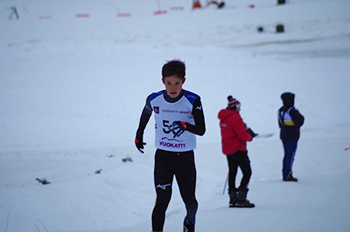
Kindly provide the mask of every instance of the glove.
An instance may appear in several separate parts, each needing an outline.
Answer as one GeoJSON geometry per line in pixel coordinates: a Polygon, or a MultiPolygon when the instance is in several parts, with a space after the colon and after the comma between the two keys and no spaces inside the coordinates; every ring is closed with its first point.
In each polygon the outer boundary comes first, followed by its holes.
{"type": "Polygon", "coordinates": [[[259,134],[257,134],[250,128],[247,129],[248,132],[253,138],[257,136],[259,134]]]}
{"type": "Polygon", "coordinates": [[[170,131],[174,133],[174,138],[177,137],[181,136],[185,131],[186,129],[186,123],[182,121],[174,121],[172,125],[169,127],[170,131]]]}
{"type": "Polygon", "coordinates": [[[144,149],[144,145],[145,145],[147,144],[143,142],[143,138],[137,139],[139,138],[135,138],[135,144],[140,153],[144,154],[143,153],[145,152],[141,149],[144,149]]]}

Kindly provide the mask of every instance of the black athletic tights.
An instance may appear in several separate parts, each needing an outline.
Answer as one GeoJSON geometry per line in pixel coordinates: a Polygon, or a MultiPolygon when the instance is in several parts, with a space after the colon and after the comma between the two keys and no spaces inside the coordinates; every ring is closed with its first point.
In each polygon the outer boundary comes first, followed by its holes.
{"type": "Polygon", "coordinates": [[[194,159],[194,150],[186,152],[171,152],[157,149],[155,157],[154,181],[157,195],[156,202],[152,215],[152,227],[153,231],[163,231],[163,229],[165,218],[165,213],[171,198],[173,178],[175,176],[178,184],[181,196],[185,204],[187,212],[186,218],[189,222],[194,221],[198,205],[195,195],[196,177],[196,171],[194,159]]]}

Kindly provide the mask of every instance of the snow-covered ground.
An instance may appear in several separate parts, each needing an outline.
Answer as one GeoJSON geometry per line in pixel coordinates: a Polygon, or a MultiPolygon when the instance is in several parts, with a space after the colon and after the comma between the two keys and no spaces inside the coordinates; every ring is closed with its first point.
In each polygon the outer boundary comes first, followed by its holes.
{"type": "MultiPolygon", "coordinates": [[[[151,231],[150,218],[155,198],[153,186],[154,128],[152,119],[145,132],[146,147],[144,156],[135,149],[134,140],[140,114],[148,94],[162,89],[160,69],[167,60],[178,58],[187,63],[187,81],[183,87],[201,95],[206,119],[207,131],[203,137],[198,137],[198,147],[195,152],[198,176],[197,193],[199,204],[196,227],[198,232],[224,232],[229,231],[252,232],[350,232],[350,148],[350,98],[350,0],[290,0],[286,5],[278,6],[276,0],[226,0],[226,8],[219,10],[214,7],[192,11],[190,0],[114,0],[0,0],[0,232],[75,232],[79,231],[122,232],[151,231]],[[231,94],[242,102],[242,115],[246,123],[258,133],[274,133],[273,137],[256,139],[248,145],[253,172],[248,199],[257,205],[254,209],[228,208],[228,195],[223,193],[227,170],[226,158],[221,154],[219,126],[216,113],[227,105],[226,97],[231,94]],[[290,90],[296,94],[296,107],[306,116],[295,161],[294,173],[299,179],[298,183],[281,182],[282,147],[278,134],[276,110],[281,106],[280,93],[290,90]],[[9,20],[12,6],[16,6],[20,18],[9,20]],[[276,24],[284,24],[285,33],[276,33],[276,24]],[[50,180],[50,185],[41,185],[35,178],[50,180]],[[257,27],[264,27],[264,32],[258,33],[257,27]]],[[[175,190],[168,210],[164,232],[181,231],[185,210],[175,184],[175,190]]]]}

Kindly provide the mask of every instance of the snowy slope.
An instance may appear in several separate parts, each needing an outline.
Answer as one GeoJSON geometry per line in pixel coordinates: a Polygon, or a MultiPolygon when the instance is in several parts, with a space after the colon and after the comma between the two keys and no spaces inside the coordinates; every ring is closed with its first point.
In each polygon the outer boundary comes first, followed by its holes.
{"type": "MultiPolygon", "coordinates": [[[[350,203],[347,196],[350,191],[350,150],[343,150],[350,147],[350,102],[349,98],[350,74],[350,2],[346,0],[294,0],[281,7],[271,0],[250,1],[236,0],[226,1],[226,8],[219,10],[213,7],[192,11],[189,0],[140,1],[78,0],[48,1],[1,0],[0,5],[0,84],[0,231],[11,232],[33,231],[68,232],[76,231],[125,232],[151,231],[150,218],[155,196],[152,185],[154,145],[153,119],[145,132],[146,149],[144,155],[139,154],[133,143],[139,117],[147,95],[162,88],[160,70],[165,61],[176,57],[187,62],[187,80],[184,87],[201,95],[207,124],[207,133],[198,139],[196,158],[198,176],[197,193],[199,208],[196,227],[199,232],[228,231],[257,232],[304,231],[345,232],[350,230],[350,203]],[[228,209],[228,197],[223,191],[227,170],[226,159],[221,153],[217,112],[226,106],[226,98],[230,93],[241,101],[244,121],[259,133],[274,133],[273,137],[256,139],[248,145],[253,172],[248,199],[257,205],[254,209],[228,209]],[[296,183],[281,182],[282,145],[279,140],[276,112],[281,105],[280,94],[285,91],[296,92],[296,105],[306,118],[296,157],[294,172],[300,181],[296,183]],[[20,19],[8,20],[11,5],[17,7],[20,19]],[[275,33],[276,24],[285,25],[285,33],[275,33]],[[35,178],[46,178],[52,184],[40,185],[35,178]],[[155,15],[154,12],[167,10],[166,14],[155,15]],[[265,28],[263,33],[256,32],[259,26],[265,28]],[[122,162],[129,156],[133,162],[122,162]],[[102,168],[100,175],[94,173],[102,168]]],[[[167,214],[165,231],[180,231],[185,211],[176,187],[167,214]]]]}

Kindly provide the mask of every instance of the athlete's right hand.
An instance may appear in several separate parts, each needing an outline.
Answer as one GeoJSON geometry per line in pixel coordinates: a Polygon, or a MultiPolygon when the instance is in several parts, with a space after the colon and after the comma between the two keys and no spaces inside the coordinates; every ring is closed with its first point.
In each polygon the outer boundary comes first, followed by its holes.
{"type": "Polygon", "coordinates": [[[144,149],[144,145],[145,145],[147,144],[143,142],[143,138],[135,138],[135,144],[140,153],[144,154],[143,153],[145,152],[141,149],[144,149]]]}
{"type": "Polygon", "coordinates": [[[172,125],[170,127],[170,131],[174,133],[174,138],[177,137],[178,137],[184,133],[186,129],[187,126],[185,122],[181,121],[174,121],[172,125]]]}

